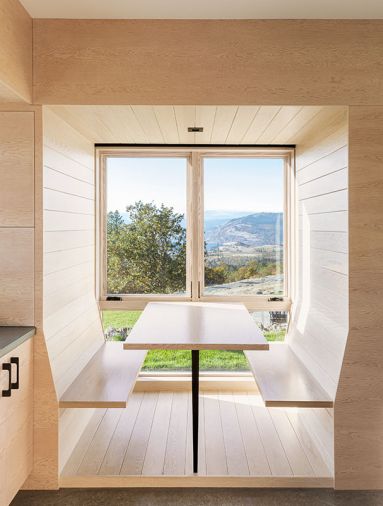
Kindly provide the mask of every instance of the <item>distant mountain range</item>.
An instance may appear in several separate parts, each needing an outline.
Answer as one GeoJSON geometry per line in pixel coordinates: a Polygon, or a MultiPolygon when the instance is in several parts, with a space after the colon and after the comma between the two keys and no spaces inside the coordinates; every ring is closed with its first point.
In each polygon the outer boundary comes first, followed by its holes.
{"type": "Polygon", "coordinates": [[[225,224],[234,219],[239,218],[246,216],[249,213],[245,211],[229,211],[209,210],[205,210],[204,215],[204,224],[205,232],[212,229],[219,227],[225,224]]]}
{"type": "MultiPolygon", "coordinates": [[[[242,246],[270,246],[283,244],[283,214],[275,212],[264,212],[248,214],[244,211],[240,212],[226,211],[207,210],[204,214],[205,240],[209,250],[213,249],[220,245],[232,243],[242,246]]],[[[121,213],[125,222],[129,223],[129,215],[125,212],[121,213]]]]}
{"type": "MultiPolygon", "coordinates": [[[[254,213],[247,215],[233,218],[219,223],[217,217],[215,226],[205,226],[205,239],[209,249],[215,246],[231,243],[235,243],[244,246],[254,246],[277,245],[283,244],[283,213],[254,213]]],[[[205,220],[205,224],[211,220],[205,220]]]]}

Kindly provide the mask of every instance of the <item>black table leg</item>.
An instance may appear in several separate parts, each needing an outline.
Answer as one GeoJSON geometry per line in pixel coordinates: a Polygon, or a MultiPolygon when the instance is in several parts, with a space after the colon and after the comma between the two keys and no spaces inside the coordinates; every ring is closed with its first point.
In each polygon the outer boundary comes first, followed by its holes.
{"type": "Polygon", "coordinates": [[[199,414],[199,350],[192,350],[192,401],[193,423],[193,472],[196,473],[198,472],[198,436],[199,414]]]}

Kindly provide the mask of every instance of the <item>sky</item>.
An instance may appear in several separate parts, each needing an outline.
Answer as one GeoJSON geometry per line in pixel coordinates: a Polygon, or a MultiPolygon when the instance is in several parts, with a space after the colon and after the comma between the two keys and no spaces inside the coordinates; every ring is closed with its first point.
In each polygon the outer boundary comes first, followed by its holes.
{"type": "MultiPolygon", "coordinates": [[[[205,158],[204,163],[204,203],[205,211],[217,211],[250,213],[255,212],[283,212],[283,160],[274,158],[205,158]]],[[[144,202],[153,202],[173,207],[176,212],[185,213],[186,205],[186,158],[124,158],[110,157],[107,162],[107,207],[108,211],[118,210],[122,212],[126,211],[126,206],[140,200],[144,202]]]]}

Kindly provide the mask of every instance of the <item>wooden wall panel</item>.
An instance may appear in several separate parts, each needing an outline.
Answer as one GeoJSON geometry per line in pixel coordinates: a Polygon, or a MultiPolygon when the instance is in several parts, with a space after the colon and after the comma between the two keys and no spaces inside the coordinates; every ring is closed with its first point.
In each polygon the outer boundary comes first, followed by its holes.
{"type": "Polygon", "coordinates": [[[34,110],[17,110],[17,107],[1,106],[0,111],[0,243],[0,325],[34,325],[34,187],[34,172],[35,164],[34,141],[34,110]]]}
{"type": "Polygon", "coordinates": [[[57,393],[59,397],[77,374],[82,365],[86,363],[103,341],[103,337],[99,315],[94,294],[94,243],[95,189],[93,144],[73,129],[73,128],[47,108],[44,112],[44,177],[43,181],[44,235],[44,329],[57,393]]]}
{"type": "Polygon", "coordinates": [[[383,251],[383,208],[382,203],[383,181],[383,107],[350,107],[349,114],[349,257],[350,265],[349,288],[349,315],[350,327],[335,405],[335,487],[342,489],[383,489],[383,439],[382,435],[383,409],[383,369],[382,365],[383,349],[382,329],[383,325],[382,289],[383,285],[382,257],[383,251]]]}
{"type": "MultiPolygon", "coordinates": [[[[44,109],[44,140],[43,153],[44,157],[43,198],[44,228],[44,261],[43,278],[44,332],[56,391],[58,398],[63,393],[91,357],[103,342],[103,336],[100,317],[94,294],[95,214],[95,187],[94,148],[92,143],[49,109],[44,109]]],[[[92,409],[61,411],[57,445],[59,449],[59,471],[64,466],[92,413],[92,409]]]]}
{"type": "MultiPolygon", "coordinates": [[[[292,317],[288,339],[291,346],[307,367],[334,399],[342,364],[348,329],[348,159],[347,112],[344,108],[332,117],[327,116],[328,112],[324,111],[318,114],[307,131],[302,133],[296,149],[296,172],[298,227],[297,296],[292,317]]],[[[297,419],[309,432],[322,456],[330,469],[334,469],[333,415],[325,410],[301,410],[297,419]]]]}
{"type": "Polygon", "coordinates": [[[18,0],[0,0],[0,102],[15,102],[19,101],[32,102],[32,19],[18,0]]]}
{"type": "Polygon", "coordinates": [[[2,191],[0,202],[0,245],[0,325],[35,325],[37,330],[34,340],[34,392],[33,396],[34,408],[33,419],[34,441],[33,470],[25,485],[25,489],[58,488],[57,401],[52,381],[51,371],[42,330],[42,185],[41,107],[18,104],[1,104],[0,109],[0,127],[1,137],[0,148],[2,191]]]}
{"type": "Polygon", "coordinates": [[[264,105],[305,105],[374,104],[383,102],[381,55],[383,51],[383,21],[306,20],[58,20],[39,19],[34,21],[34,99],[36,103],[55,104],[140,104],[209,105],[213,104],[264,105]]]}
{"type": "Polygon", "coordinates": [[[59,467],[61,472],[76,446],[78,442],[78,435],[82,433],[86,428],[88,423],[95,412],[95,409],[74,409],[60,409],[60,463],[59,467]]]}
{"type": "Polygon", "coordinates": [[[34,112],[0,112],[0,178],[1,182],[0,189],[0,227],[4,226],[13,227],[11,226],[34,227],[34,112]]]}
{"type": "Polygon", "coordinates": [[[348,167],[347,111],[336,112],[333,120],[327,119],[326,124],[300,140],[296,150],[296,168],[298,219],[299,226],[298,247],[298,290],[296,308],[291,324],[289,340],[292,347],[328,391],[331,396],[335,396],[348,329],[348,266],[347,243],[348,215],[348,167]]]}
{"type": "Polygon", "coordinates": [[[19,229],[21,228],[0,228],[0,277],[1,281],[0,288],[0,321],[2,325],[34,325],[34,232],[33,228],[19,229]]]}

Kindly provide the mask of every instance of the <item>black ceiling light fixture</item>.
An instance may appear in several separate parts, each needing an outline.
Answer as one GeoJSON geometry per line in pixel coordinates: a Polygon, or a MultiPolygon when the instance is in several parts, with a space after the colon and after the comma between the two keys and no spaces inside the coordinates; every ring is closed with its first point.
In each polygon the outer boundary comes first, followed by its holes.
{"type": "Polygon", "coordinates": [[[203,127],[188,127],[188,132],[193,133],[199,133],[204,131],[203,127]]]}

